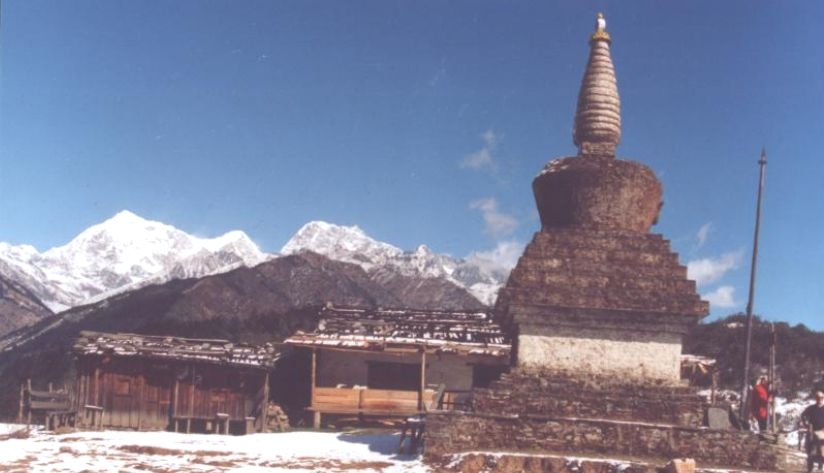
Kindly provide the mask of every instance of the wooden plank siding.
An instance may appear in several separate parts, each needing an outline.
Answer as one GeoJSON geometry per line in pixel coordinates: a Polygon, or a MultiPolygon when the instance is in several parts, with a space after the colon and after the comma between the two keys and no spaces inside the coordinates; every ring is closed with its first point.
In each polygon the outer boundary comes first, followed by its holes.
{"type": "Polygon", "coordinates": [[[78,397],[76,404],[81,412],[86,405],[89,409],[102,408],[102,427],[141,430],[164,430],[173,427],[173,419],[184,420],[191,419],[212,421],[220,414],[228,414],[228,421],[245,423],[248,416],[258,417],[267,391],[264,386],[266,378],[266,370],[204,364],[180,363],[134,358],[83,357],[78,360],[77,389],[78,397]]]}
{"type": "MultiPolygon", "coordinates": [[[[314,411],[324,413],[349,414],[385,414],[389,412],[399,415],[406,415],[420,412],[419,407],[419,392],[413,391],[374,389],[331,388],[315,387],[311,407],[314,411]]],[[[433,403],[436,392],[431,389],[424,389],[423,394],[423,406],[429,406],[433,403]]]]}

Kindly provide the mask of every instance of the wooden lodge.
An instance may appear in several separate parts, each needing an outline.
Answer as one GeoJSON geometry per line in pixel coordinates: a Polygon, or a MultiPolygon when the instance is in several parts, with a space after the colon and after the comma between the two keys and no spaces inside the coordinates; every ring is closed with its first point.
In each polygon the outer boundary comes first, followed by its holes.
{"type": "Polygon", "coordinates": [[[269,373],[281,356],[272,345],[257,346],[231,343],[225,340],[202,340],[163,336],[82,332],[72,348],[77,359],[76,399],[77,425],[81,427],[134,429],[139,430],[168,430],[191,432],[244,433],[262,431],[267,424],[267,410],[269,395],[269,373]]]}
{"type": "Polygon", "coordinates": [[[459,407],[466,402],[473,387],[484,387],[509,368],[511,344],[487,312],[479,311],[343,308],[328,305],[321,310],[317,329],[310,333],[298,332],[286,340],[286,344],[311,352],[311,399],[308,409],[314,413],[314,425],[319,428],[323,415],[394,417],[404,417],[420,414],[429,410],[459,407]]]}

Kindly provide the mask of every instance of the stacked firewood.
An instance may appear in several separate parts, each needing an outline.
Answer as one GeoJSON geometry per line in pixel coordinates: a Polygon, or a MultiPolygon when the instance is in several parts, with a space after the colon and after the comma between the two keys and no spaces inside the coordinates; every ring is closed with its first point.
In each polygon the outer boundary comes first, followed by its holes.
{"type": "Polygon", "coordinates": [[[288,417],[283,409],[277,404],[269,401],[267,409],[267,421],[266,432],[284,432],[289,430],[290,426],[288,417]]]}

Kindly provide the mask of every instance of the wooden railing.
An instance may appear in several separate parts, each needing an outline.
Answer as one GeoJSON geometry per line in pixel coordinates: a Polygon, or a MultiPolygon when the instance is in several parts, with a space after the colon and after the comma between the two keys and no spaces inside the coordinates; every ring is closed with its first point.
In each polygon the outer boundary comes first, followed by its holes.
{"type": "Polygon", "coordinates": [[[428,388],[423,391],[423,409],[419,409],[418,399],[419,395],[418,391],[393,390],[360,388],[338,388],[314,387],[311,410],[327,413],[375,413],[403,415],[443,409],[450,410],[462,407],[469,392],[459,391],[446,391],[445,386],[441,385],[436,389],[428,388]]]}
{"type": "MultiPolygon", "coordinates": [[[[373,389],[332,388],[315,387],[312,402],[312,409],[326,413],[368,413],[373,412],[406,414],[420,412],[418,405],[419,392],[412,391],[373,389]]],[[[423,393],[423,402],[425,406],[430,406],[436,399],[436,390],[426,389],[423,393]]]]}
{"type": "Polygon", "coordinates": [[[33,415],[44,422],[47,428],[52,429],[60,425],[69,425],[74,426],[75,419],[74,400],[73,392],[66,388],[54,391],[50,382],[48,390],[35,390],[31,388],[31,380],[27,379],[26,383],[22,384],[20,388],[20,394],[18,416],[18,422],[26,421],[27,424],[31,424],[33,415]]]}

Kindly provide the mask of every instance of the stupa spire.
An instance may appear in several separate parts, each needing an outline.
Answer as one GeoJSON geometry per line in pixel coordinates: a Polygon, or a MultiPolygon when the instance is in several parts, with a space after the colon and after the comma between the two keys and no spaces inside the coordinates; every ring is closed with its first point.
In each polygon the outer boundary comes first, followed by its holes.
{"type": "Polygon", "coordinates": [[[579,146],[579,156],[603,156],[614,157],[616,148],[620,140],[621,130],[620,101],[615,73],[610,53],[611,38],[606,29],[606,23],[603,13],[597,14],[595,30],[590,39],[590,54],[579,92],[573,135],[575,145],[579,146]]]}

